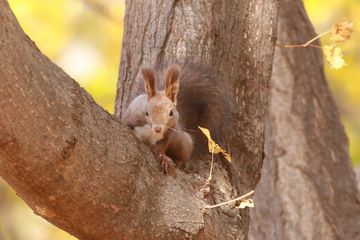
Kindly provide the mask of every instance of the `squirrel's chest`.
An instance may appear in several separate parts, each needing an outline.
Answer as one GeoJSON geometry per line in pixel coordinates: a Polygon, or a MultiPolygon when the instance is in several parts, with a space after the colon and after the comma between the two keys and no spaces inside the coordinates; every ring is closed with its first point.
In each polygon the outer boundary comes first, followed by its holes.
{"type": "Polygon", "coordinates": [[[161,134],[157,133],[154,132],[149,125],[145,125],[143,126],[139,126],[134,128],[134,130],[136,137],[145,143],[149,145],[155,145],[156,143],[164,138],[164,134],[162,132],[161,134]]]}

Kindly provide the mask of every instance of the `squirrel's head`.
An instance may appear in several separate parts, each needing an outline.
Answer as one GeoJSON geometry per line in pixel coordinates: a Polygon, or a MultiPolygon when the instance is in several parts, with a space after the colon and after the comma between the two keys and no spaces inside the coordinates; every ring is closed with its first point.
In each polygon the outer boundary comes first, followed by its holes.
{"type": "Polygon", "coordinates": [[[176,104],[177,96],[179,89],[180,66],[176,65],[171,65],[167,70],[165,81],[165,89],[162,91],[157,91],[155,87],[155,75],[153,69],[143,68],[142,73],[144,78],[145,88],[147,95],[148,102],[147,105],[146,118],[148,123],[154,132],[155,134],[162,135],[169,129],[175,129],[178,119],[178,113],[176,109],[176,104]]]}

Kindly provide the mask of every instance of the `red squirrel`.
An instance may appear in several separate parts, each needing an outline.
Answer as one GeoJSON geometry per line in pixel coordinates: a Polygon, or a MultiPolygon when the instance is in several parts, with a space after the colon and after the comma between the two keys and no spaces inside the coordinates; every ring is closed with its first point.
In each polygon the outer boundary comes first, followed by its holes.
{"type": "Polygon", "coordinates": [[[156,88],[156,75],[153,69],[147,68],[142,68],[142,73],[145,85],[146,94],[142,94],[136,97],[130,104],[123,116],[123,123],[134,130],[136,137],[148,145],[158,155],[165,174],[169,169],[175,162],[177,166],[185,165],[192,155],[194,148],[198,148],[202,144],[206,143],[206,139],[199,133],[197,126],[209,128],[216,140],[217,136],[216,133],[224,122],[224,102],[223,95],[218,85],[218,80],[211,72],[204,68],[193,63],[185,63],[181,65],[177,64],[173,64],[169,66],[166,72],[164,90],[158,91],[156,88]]]}

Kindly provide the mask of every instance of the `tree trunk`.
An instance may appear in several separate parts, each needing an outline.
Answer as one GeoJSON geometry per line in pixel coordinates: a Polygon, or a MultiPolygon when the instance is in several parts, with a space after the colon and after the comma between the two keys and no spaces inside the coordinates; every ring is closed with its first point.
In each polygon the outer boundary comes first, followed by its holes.
{"type": "Polygon", "coordinates": [[[354,169],[355,171],[356,179],[359,192],[360,190],[360,167],[359,166],[354,169]]]}
{"type": "Polygon", "coordinates": [[[142,66],[159,66],[176,61],[188,60],[207,64],[213,68],[224,82],[224,87],[227,91],[234,105],[236,117],[235,141],[231,143],[232,153],[236,156],[233,164],[238,172],[238,188],[244,188],[240,191],[252,189],[256,184],[260,176],[258,171],[262,164],[263,128],[263,120],[267,97],[267,81],[270,77],[273,47],[277,8],[275,2],[255,3],[248,1],[169,1],[162,3],[138,0],[139,1],[127,1],[127,7],[125,21],[125,28],[116,104],[116,115],[120,116],[134,97],[143,91],[143,81],[139,71],[142,66]]]}
{"type": "MultiPolygon", "coordinates": [[[[236,1],[232,0],[220,1],[153,1],[134,0],[126,2],[125,27],[115,113],[120,117],[132,99],[144,90],[141,74],[141,66],[160,67],[175,61],[184,61],[188,60],[208,64],[223,80],[225,92],[229,95],[235,117],[230,125],[235,127],[228,132],[223,132],[224,135],[231,135],[227,145],[232,154],[231,175],[233,185],[224,196],[214,196],[215,202],[223,201],[236,194],[242,194],[254,188],[259,180],[263,157],[264,135],[264,119],[267,102],[267,91],[271,70],[277,21],[277,4],[275,0],[255,2],[248,0],[236,1]]],[[[246,236],[249,219],[247,211],[241,211],[240,216],[241,220],[236,228],[241,234],[246,236]]],[[[222,176],[222,172],[218,172],[218,182],[223,182],[227,180],[227,175],[222,176]]],[[[238,215],[231,211],[232,216],[238,215]]],[[[230,227],[230,223],[225,224],[230,227]]]]}
{"type": "MultiPolygon", "coordinates": [[[[286,49],[277,47],[275,53],[271,86],[271,97],[269,113],[266,124],[265,143],[265,160],[262,172],[262,178],[256,190],[255,201],[257,205],[251,215],[250,239],[297,239],[360,239],[360,201],[353,171],[349,159],[347,141],[337,108],[328,87],[323,71],[322,54],[319,49],[309,48],[286,49]]],[[[278,43],[283,44],[292,44],[303,43],[316,35],[305,12],[302,1],[290,1],[280,0],[280,7],[278,33],[278,43]]]]}
{"type": "Polygon", "coordinates": [[[128,129],[122,126],[117,118],[109,114],[96,104],[89,95],[59,68],[42,55],[33,42],[23,33],[5,0],[0,0],[0,175],[16,190],[18,194],[36,213],[80,239],[218,239],[222,237],[230,239],[247,239],[248,216],[246,211],[239,213],[230,207],[205,211],[204,205],[226,200],[233,196],[254,188],[259,179],[263,153],[264,122],[268,82],[270,78],[274,45],[277,9],[274,1],[254,2],[249,0],[237,1],[167,1],[161,4],[156,1],[127,1],[126,25],[116,113],[121,112],[140,86],[140,81],[137,77],[140,65],[160,63],[170,60],[188,57],[194,60],[205,62],[217,70],[230,90],[229,95],[234,103],[236,127],[230,147],[234,158],[232,176],[219,163],[216,169],[213,199],[201,195],[199,190],[206,178],[208,169],[203,169],[201,175],[187,174],[177,170],[177,178],[161,174],[156,161],[149,150],[135,139],[128,129]],[[231,176],[236,185],[236,189],[232,186],[231,176]]]}

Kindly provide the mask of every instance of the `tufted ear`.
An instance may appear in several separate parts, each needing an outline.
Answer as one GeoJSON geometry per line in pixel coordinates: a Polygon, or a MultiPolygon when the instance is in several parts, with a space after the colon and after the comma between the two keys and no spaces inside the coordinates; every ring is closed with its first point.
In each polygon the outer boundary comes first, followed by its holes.
{"type": "Polygon", "coordinates": [[[149,101],[156,93],[155,86],[155,75],[153,70],[149,68],[142,68],[142,73],[144,78],[144,82],[146,93],[147,91],[147,97],[149,101]]]}
{"type": "Polygon", "coordinates": [[[170,66],[169,67],[167,71],[165,82],[165,95],[176,104],[177,96],[179,89],[179,82],[181,71],[180,65],[174,64],[170,66]]]}

